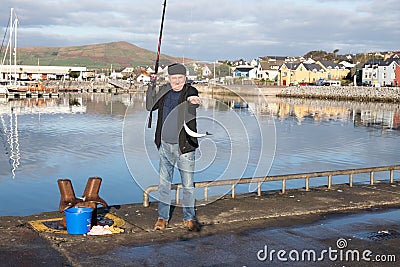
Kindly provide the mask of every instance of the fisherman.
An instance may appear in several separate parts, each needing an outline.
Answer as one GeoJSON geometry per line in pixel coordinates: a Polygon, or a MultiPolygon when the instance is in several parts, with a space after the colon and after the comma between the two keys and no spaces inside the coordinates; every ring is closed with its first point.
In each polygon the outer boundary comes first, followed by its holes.
{"type": "MultiPolygon", "coordinates": [[[[171,196],[170,198],[171,188],[175,164],[178,167],[183,187],[183,198],[182,200],[184,227],[191,231],[199,231],[199,225],[196,219],[194,206],[195,202],[194,187],[195,150],[198,146],[198,142],[197,137],[189,135],[185,128],[189,128],[188,132],[197,132],[196,117],[196,109],[201,103],[197,89],[186,83],[186,66],[176,63],[168,66],[168,83],[160,87],[156,94],[155,83],[150,83],[146,95],[146,108],[150,111],[158,110],[157,124],[155,134],[155,143],[159,151],[160,160],[159,169],[159,183],[158,192],[159,196],[158,213],[158,218],[154,228],[156,230],[161,230],[165,229],[170,218],[171,196]]],[[[153,82],[156,77],[152,76],[153,82]]]]}

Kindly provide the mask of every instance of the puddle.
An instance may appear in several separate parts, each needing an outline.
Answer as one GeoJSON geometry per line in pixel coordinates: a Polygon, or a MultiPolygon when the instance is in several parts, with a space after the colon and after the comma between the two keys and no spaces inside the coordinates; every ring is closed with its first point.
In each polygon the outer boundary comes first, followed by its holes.
{"type": "Polygon", "coordinates": [[[380,230],[382,231],[364,233],[356,234],[355,237],[361,239],[366,239],[374,241],[380,241],[389,240],[393,239],[400,238],[400,232],[399,232],[395,230],[380,230]]]}

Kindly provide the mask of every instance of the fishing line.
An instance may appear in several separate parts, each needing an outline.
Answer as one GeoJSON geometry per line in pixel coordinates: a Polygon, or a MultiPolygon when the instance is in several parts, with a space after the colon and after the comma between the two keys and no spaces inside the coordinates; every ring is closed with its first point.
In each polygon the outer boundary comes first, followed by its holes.
{"type": "Polygon", "coordinates": [[[187,39],[188,46],[187,44],[186,46],[186,41],[184,41],[183,47],[182,64],[185,64],[185,52],[187,46],[188,50],[190,50],[191,46],[191,39],[192,33],[191,31],[193,23],[193,14],[192,10],[193,8],[191,5],[190,12],[190,21],[188,25],[189,25],[189,33],[187,39]]]}

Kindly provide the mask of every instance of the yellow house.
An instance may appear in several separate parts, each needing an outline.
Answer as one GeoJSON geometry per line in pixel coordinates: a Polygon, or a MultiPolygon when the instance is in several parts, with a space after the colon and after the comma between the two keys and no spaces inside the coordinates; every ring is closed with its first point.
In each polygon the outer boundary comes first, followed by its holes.
{"type": "Polygon", "coordinates": [[[315,84],[319,80],[341,80],[346,77],[350,70],[346,69],[344,66],[328,61],[319,61],[315,63],[306,63],[302,62],[298,63],[285,62],[279,69],[279,84],[282,86],[298,85],[303,83],[308,84],[315,84]]]}
{"type": "Polygon", "coordinates": [[[328,80],[341,80],[345,78],[351,70],[347,69],[346,68],[344,65],[339,64],[329,61],[319,61],[315,63],[318,64],[322,67],[323,67],[326,72],[326,76],[325,79],[328,80]]]}
{"type": "Polygon", "coordinates": [[[297,84],[296,70],[300,63],[294,62],[296,63],[290,62],[286,62],[280,67],[278,77],[279,85],[284,86],[294,85],[297,84]]]}
{"type": "Polygon", "coordinates": [[[284,63],[280,69],[279,77],[280,85],[282,86],[297,85],[303,83],[309,84],[310,83],[314,83],[318,80],[325,77],[326,75],[325,71],[320,65],[312,63],[284,63]]]}

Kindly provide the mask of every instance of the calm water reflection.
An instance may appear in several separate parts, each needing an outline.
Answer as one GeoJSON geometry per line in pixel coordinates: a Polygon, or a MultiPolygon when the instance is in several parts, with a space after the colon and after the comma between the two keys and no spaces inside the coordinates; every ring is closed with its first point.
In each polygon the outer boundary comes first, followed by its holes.
{"type": "MultiPolygon", "coordinates": [[[[72,94],[55,99],[26,99],[0,102],[0,208],[0,215],[26,215],[44,211],[57,210],[60,196],[57,185],[57,178],[68,178],[72,180],[76,195],[81,195],[88,177],[99,176],[104,178],[100,194],[109,204],[118,204],[141,202],[143,181],[149,184],[156,184],[157,154],[152,141],[155,127],[146,130],[145,124],[148,113],[144,109],[144,95],[72,94]],[[126,112],[129,119],[124,120],[126,112]]],[[[238,98],[204,96],[204,103],[199,112],[199,131],[211,131],[213,135],[201,141],[201,148],[198,153],[196,180],[209,180],[262,175],[270,169],[269,175],[398,164],[400,152],[400,109],[398,105],[366,103],[315,101],[270,98],[267,102],[262,98],[246,98],[250,109],[234,109],[235,103],[242,101],[238,98]]],[[[263,189],[278,188],[278,184],[266,184],[263,189]]],[[[288,184],[293,187],[303,186],[303,182],[288,184]]]]}

